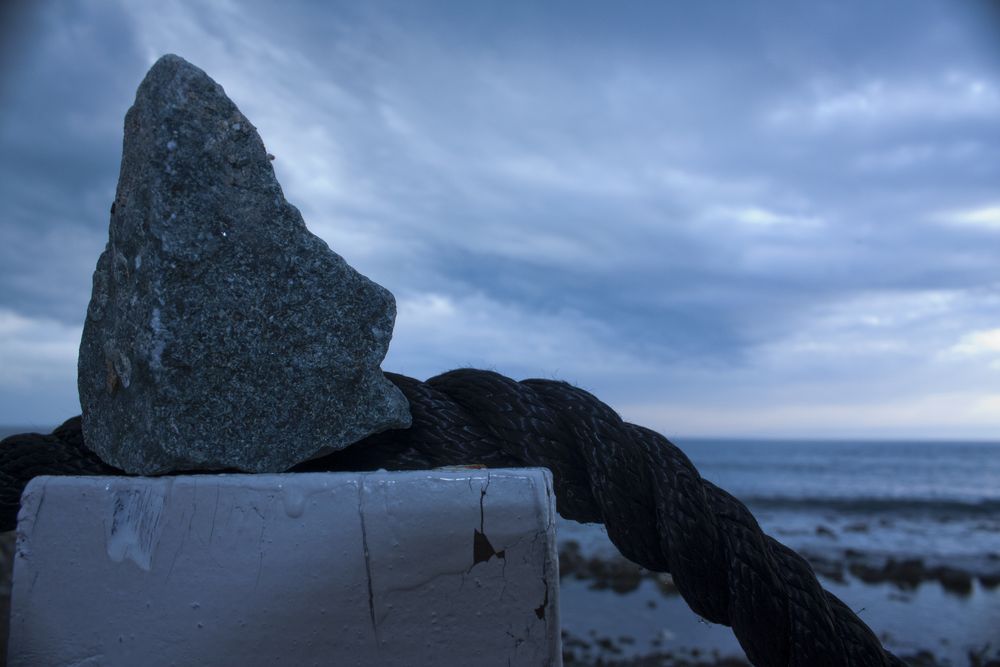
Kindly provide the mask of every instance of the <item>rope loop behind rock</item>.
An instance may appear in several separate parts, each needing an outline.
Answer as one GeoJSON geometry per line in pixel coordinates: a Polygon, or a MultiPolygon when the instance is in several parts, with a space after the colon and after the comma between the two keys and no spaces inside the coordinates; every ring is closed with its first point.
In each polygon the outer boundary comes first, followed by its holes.
{"type": "MultiPolygon", "coordinates": [[[[702,477],[684,453],[663,436],[647,428],[624,422],[611,408],[586,391],[563,382],[535,379],[518,382],[494,372],[460,368],[422,382],[402,375],[385,374],[409,399],[413,421],[411,429],[382,432],[346,449],[296,466],[294,471],[333,471],[385,469],[419,469],[475,463],[493,467],[543,466],[552,472],[558,512],[567,519],[603,523],[611,540],[625,557],[652,571],[669,572],[680,594],[695,612],[710,622],[731,626],[750,662],[761,667],[860,667],[901,666],[905,664],[883,648],[875,635],[848,606],[823,588],[805,559],[764,533],[743,503],[702,477]]],[[[0,445],[0,528],[11,529],[20,495],[28,480],[38,474],[121,474],[101,461],[84,446],[76,417],[49,435],[11,436],[0,445]]]]}

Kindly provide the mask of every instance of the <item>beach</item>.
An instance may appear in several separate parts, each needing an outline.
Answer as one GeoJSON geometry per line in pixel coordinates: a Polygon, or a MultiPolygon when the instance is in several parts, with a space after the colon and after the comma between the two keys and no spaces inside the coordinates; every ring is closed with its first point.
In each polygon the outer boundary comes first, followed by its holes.
{"type": "MultiPolygon", "coordinates": [[[[704,476],[747,503],[765,532],[798,551],[809,561],[823,585],[857,612],[889,649],[913,666],[1000,667],[1000,443],[689,440],[677,442],[704,476]]],[[[693,613],[676,590],[669,574],[650,572],[622,558],[600,525],[558,520],[560,563],[560,605],[564,659],[566,665],[669,666],[749,665],[730,628],[709,623],[693,613]]],[[[4,616],[7,612],[13,533],[0,534],[0,594],[4,616]]],[[[0,429],[3,436],[16,429],[0,429]]]]}
{"type": "MultiPolygon", "coordinates": [[[[855,610],[889,648],[911,665],[1000,666],[1000,443],[727,440],[683,439],[678,442],[703,475],[746,502],[766,532],[806,556],[823,585],[855,610]]],[[[623,559],[608,539],[602,525],[559,523],[562,621],[567,665],[748,665],[731,629],[707,623],[692,613],[673,587],[669,575],[648,572],[623,559]]]]}

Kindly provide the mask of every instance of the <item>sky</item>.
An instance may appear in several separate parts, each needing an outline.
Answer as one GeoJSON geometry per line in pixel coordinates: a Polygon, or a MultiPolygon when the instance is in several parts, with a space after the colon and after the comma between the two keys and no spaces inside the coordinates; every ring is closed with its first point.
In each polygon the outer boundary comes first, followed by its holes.
{"type": "Polygon", "coordinates": [[[300,209],[308,227],[358,270],[394,292],[399,312],[384,369],[424,378],[463,365],[495,370],[513,376],[564,379],[589,390],[630,420],[671,436],[1000,439],[1000,8],[986,1],[688,2],[108,2],[6,2],[0,15],[0,423],[47,429],[78,412],[76,358],[94,267],[104,245],[119,167],[124,116],[149,65],[166,52],[179,54],[214,77],[260,131],[288,200],[300,209]]]}

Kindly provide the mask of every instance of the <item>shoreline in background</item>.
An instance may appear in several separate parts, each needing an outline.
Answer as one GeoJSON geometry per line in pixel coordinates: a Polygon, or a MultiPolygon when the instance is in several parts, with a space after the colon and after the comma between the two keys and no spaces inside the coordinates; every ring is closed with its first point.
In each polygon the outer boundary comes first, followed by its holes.
{"type": "MultiPolygon", "coordinates": [[[[746,503],[764,531],[808,559],[823,586],[857,612],[889,649],[915,666],[1000,667],[1000,518],[1000,442],[980,441],[693,439],[673,438],[703,476],[746,503]]],[[[562,522],[559,527],[563,569],[563,626],[576,664],[639,665],[717,664],[713,660],[746,659],[730,630],[701,621],[674,592],[669,577],[644,571],[620,557],[601,526],[562,522]]]]}
{"type": "Polygon", "coordinates": [[[905,446],[914,445],[943,444],[1000,446],[1000,439],[993,437],[914,437],[910,438],[893,436],[843,437],[806,437],[784,436],[769,437],[753,436],[685,436],[669,435],[667,439],[682,448],[688,445],[699,446],[723,443],[731,443],[755,445],[782,445],[793,444],[799,446],[818,445],[822,446],[843,444],[847,445],[866,444],[901,445],[905,446]]]}
{"type": "MultiPolygon", "coordinates": [[[[703,475],[745,502],[765,532],[807,558],[823,585],[859,613],[891,651],[920,667],[1000,667],[1000,496],[1000,442],[829,440],[675,440],[703,475]]],[[[621,557],[600,526],[560,521],[561,610],[567,665],[676,666],[748,664],[730,629],[697,618],[677,593],[669,576],[648,572],[621,557]]],[[[24,427],[0,427],[0,437],[31,431],[24,427]]],[[[9,596],[8,578],[2,582],[9,596]]]]}
{"type": "MultiPolygon", "coordinates": [[[[697,436],[671,435],[663,434],[672,442],[683,450],[689,445],[697,447],[721,443],[735,443],[743,445],[793,444],[802,446],[817,445],[852,445],[860,443],[867,443],[885,445],[933,445],[937,444],[958,445],[983,445],[1000,447],[1000,438],[904,438],[892,436],[880,437],[809,437],[777,436],[772,438],[756,436],[697,436]]],[[[66,420],[80,413],[76,413],[51,422],[51,426],[41,426],[37,424],[21,425],[0,424],[0,439],[19,433],[49,433],[66,420]]]]}
{"type": "MultiPolygon", "coordinates": [[[[560,590],[566,664],[638,666],[657,665],[749,665],[730,628],[711,624],[694,615],[680,596],[669,575],[648,571],[603,547],[591,536],[589,548],[566,536],[560,539],[560,590]]],[[[836,562],[840,578],[834,581],[813,565],[822,585],[858,611],[887,647],[912,665],[965,667],[1000,666],[1000,646],[989,630],[1000,618],[1000,586],[980,585],[972,572],[960,571],[972,583],[967,587],[950,587],[931,577],[919,581],[904,569],[900,575],[888,568],[884,576],[873,578],[864,569],[858,577],[849,562],[836,562]],[[984,608],[994,609],[998,618],[979,618],[978,637],[965,625],[984,608]],[[948,633],[969,631],[965,638],[952,638],[948,633]],[[905,633],[915,628],[916,635],[905,633]]],[[[564,522],[559,525],[560,534],[604,533],[599,525],[578,526],[575,531],[564,522]]]]}

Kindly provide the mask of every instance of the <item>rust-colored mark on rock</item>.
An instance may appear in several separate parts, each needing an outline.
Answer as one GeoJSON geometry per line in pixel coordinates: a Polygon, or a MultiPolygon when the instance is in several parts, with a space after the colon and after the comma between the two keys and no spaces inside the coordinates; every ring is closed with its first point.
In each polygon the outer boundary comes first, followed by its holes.
{"type": "Polygon", "coordinates": [[[105,387],[108,394],[114,394],[119,385],[119,378],[116,372],[113,364],[110,359],[106,359],[106,374],[105,387]]]}

